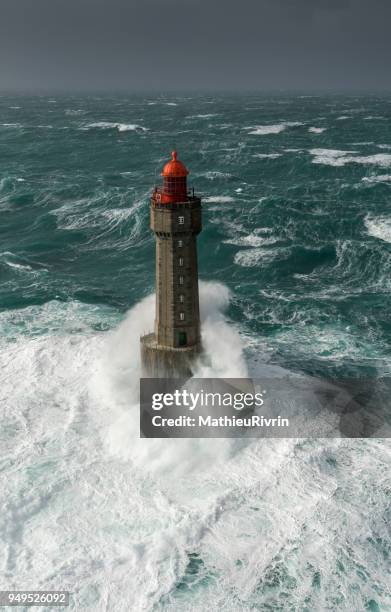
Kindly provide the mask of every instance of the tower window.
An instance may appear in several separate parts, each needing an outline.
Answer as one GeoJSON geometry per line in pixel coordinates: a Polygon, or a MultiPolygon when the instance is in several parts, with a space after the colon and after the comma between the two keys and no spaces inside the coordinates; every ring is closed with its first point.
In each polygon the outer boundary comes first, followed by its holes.
{"type": "Polygon", "coordinates": [[[184,260],[181,256],[179,259],[179,266],[183,266],[184,260]]]}
{"type": "Polygon", "coordinates": [[[183,247],[183,242],[182,240],[178,240],[178,244],[177,242],[179,248],[183,247]]]}
{"type": "Polygon", "coordinates": [[[179,216],[178,219],[178,223],[181,225],[185,224],[184,223],[184,216],[179,216]]]}
{"type": "Polygon", "coordinates": [[[179,278],[179,284],[182,285],[184,284],[184,278],[185,277],[181,276],[179,278]]]}
{"type": "Polygon", "coordinates": [[[185,295],[181,294],[180,293],[179,298],[180,303],[184,303],[184,296],[185,295]]]}
{"type": "Polygon", "coordinates": [[[185,317],[185,313],[184,312],[180,312],[180,320],[183,321],[184,321],[185,317]]]}

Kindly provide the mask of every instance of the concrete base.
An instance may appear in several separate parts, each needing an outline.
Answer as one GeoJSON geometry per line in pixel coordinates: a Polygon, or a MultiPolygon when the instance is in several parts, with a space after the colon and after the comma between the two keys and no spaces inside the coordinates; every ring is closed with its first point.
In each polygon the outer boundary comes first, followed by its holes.
{"type": "Polygon", "coordinates": [[[201,351],[200,345],[195,345],[190,347],[176,348],[161,346],[157,345],[155,334],[152,333],[142,337],[140,340],[142,373],[142,377],[159,378],[187,378],[193,376],[193,367],[194,363],[201,351]]]}

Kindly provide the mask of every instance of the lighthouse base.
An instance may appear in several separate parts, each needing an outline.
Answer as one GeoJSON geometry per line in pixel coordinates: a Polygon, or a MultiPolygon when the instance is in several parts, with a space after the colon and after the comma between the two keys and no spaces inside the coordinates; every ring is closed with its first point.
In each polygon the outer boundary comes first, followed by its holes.
{"type": "Polygon", "coordinates": [[[201,352],[201,348],[199,344],[189,347],[174,348],[163,346],[157,344],[155,334],[151,333],[140,338],[141,358],[141,373],[142,377],[153,378],[188,378],[194,375],[194,365],[201,352]]]}

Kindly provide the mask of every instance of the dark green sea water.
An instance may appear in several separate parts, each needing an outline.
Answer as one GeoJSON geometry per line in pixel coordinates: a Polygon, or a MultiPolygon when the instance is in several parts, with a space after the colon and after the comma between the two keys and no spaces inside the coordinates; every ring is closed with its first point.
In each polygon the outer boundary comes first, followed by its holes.
{"type": "Polygon", "coordinates": [[[389,484],[390,446],[384,441],[266,441],[235,449],[224,441],[212,449],[205,440],[197,447],[179,440],[175,453],[156,443],[147,449],[126,432],[125,380],[137,379],[136,370],[128,376],[126,356],[138,354],[138,334],[150,325],[151,300],[139,303],[154,291],[154,241],[149,229],[149,196],[173,147],[190,170],[189,183],[203,199],[204,229],[199,239],[199,270],[215,300],[227,301],[226,314],[215,323],[229,344],[220,349],[235,367],[238,353],[251,374],[266,364],[309,375],[358,377],[390,374],[391,208],[391,98],[378,96],[206,96],[190,97],[0,97],[0,400],[3,412],[1,471],[5,496],[0,531],[4,541],[1,584],[35,588],[71,586],[82,602],[80,609],[97,610],[161,609],[210,610],[390,610],[389,577],[389,484]],[[100,359],[105,350],[109,356],[102,366],[100,359]],[[165,478],[180,469],[176,480],[165,478]]]}

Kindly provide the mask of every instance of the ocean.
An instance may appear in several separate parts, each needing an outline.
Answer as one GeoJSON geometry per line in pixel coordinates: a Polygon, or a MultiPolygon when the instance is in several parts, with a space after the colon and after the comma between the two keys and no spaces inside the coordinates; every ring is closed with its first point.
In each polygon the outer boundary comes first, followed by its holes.
{"type": "Polygon", "coordinates": [[[174,147],[190,171],[189,183],[202,198],[204,228],[198,239],[203,342],[210,363],[199,366],[198,376],[238,377],[289,374],[328,378],[389,376],[391,363],[389,302],[391,287],[391,96],[228,95],[132,96],[0,97],[0,372],[1,440],[0,589],[66,589],[72,592],[70,610],[103,611],[241,611],[390,610],[390,443],[383,439],[154,440],[138,439],[139,336],[152,329],[154,312],[154,240],[149,228],[149,195],[174,147]]]}

